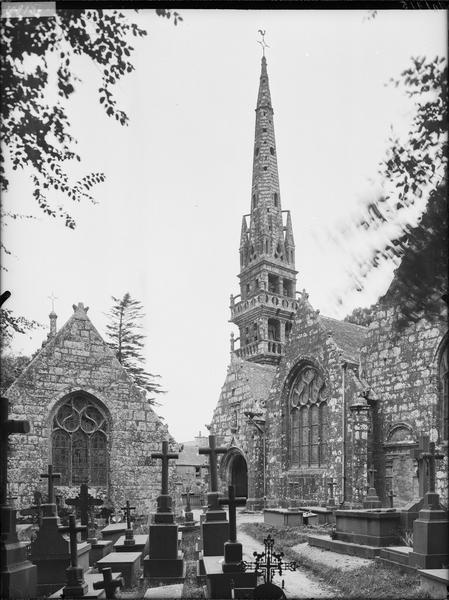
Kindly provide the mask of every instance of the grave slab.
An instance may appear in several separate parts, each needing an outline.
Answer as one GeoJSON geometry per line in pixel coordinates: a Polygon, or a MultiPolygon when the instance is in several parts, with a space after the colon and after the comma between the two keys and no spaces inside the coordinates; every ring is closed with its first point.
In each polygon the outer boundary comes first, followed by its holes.
{"type": "MultiPolygon", "coordinates": [[[[95,590],[93,586],[95,583],[103,581],[103,575],[94,573],[89,573],[84,575],[84,579],[88,586],[88,590],[86,595],[82,596],[82,598],[89,599],[102,599],[107,597],[103,589],[95,590]]],[[[50,599],[63,597],[63,593],[64,587],[49,596],[50,599]]],[[[120,574],[115,574],[120,576],[120,574]]]]}
{"type": "Polygon", "coordinates": [[[152,599],[157,600],[168,600],[173,599],[173,600],[182,598],[183,583],[177,583],[179,584],[174,584],[163,586],[148,588],[144,596],[144,599],[148,600],[152,599]]]}
{"type": "Polygon", "coordinates": [[[335,507],[331,507],[329,506],[325,507],[317,506],[303,506],[300,507],[306,511],[312,512],[316,514],[318,518],[318,524],[321,525],[332,523],[335,523],[335,507]]]}
{"type": "Polygon", "coordinates": [[[138,552],[113,552],[108,555],[97,562],[97,566],[98,570],[105,567],[110,567],[113,573],[121,572],[127,587],[132,587],[137,583],[141,554],[138,552]]]}
{"type": "Polygon", "coordinates": [[[213,599],[231,598],[231,583],[233,580],[235,588],[244,588],[248,587],[255,588],[257,584],[257,576],[255,572],[235,572],[223,573],[223,564],[224,560],[223,556],[203,556],[203,564],[206,577],[207,587],[207,597],[213,599]]]}
{"type": "Polygon", "coordinates": [[[447,599],[449,580],[449,569],[424,569],[422,570],[417,570],[420,576],[421,588],[423,591],[428,593],[429,597],[435,600],[443,599],[447,599]]]}
{"type": "Polygon", "coordinates": [[[400,542],[399,532],[400,530],[400,514],[394,509],[369,509],[365,510],[337,510],[335,514],[336,518],[336,527],[335,540],[371,546],[380,547],[396,545],[400,542]]]}
{"type": "Polygon", "coordinates": [[[303,524],[303,511],[294,509],[294,510],[289,509],[277,508],[272,508],[268,509],[264,509],[264,523],[267,524],[277,526],[297,526],[303,524]]]}
{"type": "Polygon", "coordinates": [[[118,523],[108,524],[101,532],[102,538],[104,540],[110,540],[114,545],[121,536],[125,535],[127,527],[126,522],[122,522],[118,523]]]}
{"type": "Polygon", "coordinates": [[[133,536],[135,543],[131,545],[125,543],[126,540],[126,536],[121,536],[113,546],[115,552],[139,552],[141,555],[141,562],[143,561],[143,557],[147,555],[149,551],[149,536],[145,534],[138,534],[133,536]]]}
{"type": "Polygon", "coordinates": [[[113,545],[112,541],[108,540],[101,540],[95,538],[89,539],[86,541],[91,544],[91,548],[89,558],[89,565],[92,566],[96,564],[100,559],[106,556],[113,551],[113,545]]]}

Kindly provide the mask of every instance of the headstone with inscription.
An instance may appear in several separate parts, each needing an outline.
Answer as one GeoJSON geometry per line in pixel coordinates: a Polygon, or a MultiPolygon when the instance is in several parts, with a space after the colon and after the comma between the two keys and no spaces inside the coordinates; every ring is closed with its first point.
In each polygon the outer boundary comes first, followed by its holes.
{"type": "Polygon", "coordinates": [[[161,493],[157,500],[157,511],[153,516],[153,522],[150,527],[149,555],[144,558],[144,575],[150,579],[173,583],[177,580],[184,579],[185,575],[185,566],[184,557],[178,546],[178,526],[174,521],[174,514],[172,510],[172,500],[168,492],[168,476],[169,460],[178,458],[178,453],[170,453],[168,441],[162,441],[162,453],[152,453],[150,458],[162,460],[162,478],[161,493]]]}
{"type": "MultiPolygon", "coordinates": [[[[48,480],[48,503],[42,505],[42,515],[40,527],[36,539],[31,542],[31,559],[37,566],[38,594],[45,595],[53,593],[64,585],[66,581],[66,569],[70,566],[71,558],[70,542],[64,534],[64,529],[61,530],[54,494],[54,480],[59,479],[61,474],[53,472],[53,467],[49,464],[47,473],[40,476],[48,480]]],[[[77,543],[77,565],[85,572],[89,567],[89,553],[92,547],[86,542],[77,543]]]]}
{"type": "Polygon", "coordinates": [[[30,430],[29,422],[24,420],[13,420],[8,418],[9,404],[7,398],[0,398],[0,448],[1,456],[0,509],[1,513],[0,532],[0,554],[1,558],[0,575],[0,598],[4,599],[15,598],[33,597],[36,595],[37,569],[27,558],[27,551],[25,542],[19,542],[16,525],[16,509],[8,502],[7,495],[8,474],[7,476],[8,442],[9,436],[15,434],[27,434],[30,430]]]}

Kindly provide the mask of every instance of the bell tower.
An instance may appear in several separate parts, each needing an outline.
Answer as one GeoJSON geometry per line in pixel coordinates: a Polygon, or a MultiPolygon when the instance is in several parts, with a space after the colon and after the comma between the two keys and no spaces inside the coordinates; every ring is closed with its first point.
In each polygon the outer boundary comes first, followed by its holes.
{"type": "Polygon", "coordinates": [[[240,348],[234,351],[240,358],[260,363],[277,364],[284,353],[285,343],[290,332],[293,318],[297,308],[296,293],[295,249],[290,211],[282,210],[278,171],[273,115],[266,60],[263,55],[257,102],[250,213],[243,216],[240,243],[240,295],[231,297],[231,320],[240,330],[240,348]]]}

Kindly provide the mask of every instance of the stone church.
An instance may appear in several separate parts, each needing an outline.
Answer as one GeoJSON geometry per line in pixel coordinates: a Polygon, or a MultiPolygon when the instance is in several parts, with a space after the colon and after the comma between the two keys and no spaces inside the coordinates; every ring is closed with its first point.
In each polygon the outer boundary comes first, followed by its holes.
{"type": "Polygon", "coordinates": [[[61,479],[56,482],[58,495],[63,499],[76,496],[81,483],[87,482],[92,495],[104,499],[105,503],[121,507],[128,498],[142,514],[154,509],[156,497],[160,493],[161,477],[160,464],[150,458],[151,452],[160,452],[162,439],[173,441],[165,425],[150,406],[143,390],[138,388],[87,316],[88,308],[81,303],[73,306],[73,314],[61,329],[57,330],[55,312],[50,312],[50,334],[40,350],[4,395],[10,400],[10,418],[26,418],[30,423],[31,429],[28,435],[10,436],[11,449],[9,465],[9,493],[17,498],[17,507],[29,506],[33,501],[33,492],[40,491],[46,497],[46,484],[39,475],[46,472],[48,464],[53,463],[53,471],[61,474],[61,479]]]}
{"type": "Polygon", "coordinates": [[[372,323],[365,327],[323,316],[310,305],[306,291],[298,292],[291,212],[282,208],[272,106],[266,60],[263,56],[257,101],[250,214],[243,216],[240,246],[240,293],[230,300],[231,320],[239,329],[239,337],[231,336],[231,356],[225,381],[209,427],[228,448],[220,463],[221,484],[235,483],[238,495],[246,495],[250,507],[316,505],[326,501],[330,483],[335,483],[336,500],[348,506],[359,506],[366,492],[368,469],[373,469],[376,492],[384,504],[390,489],[395,495],[395,504],[401,507],[424,494],[427,478],[418,476],[418,464],[413,455],[414,449],[426,450],[431,441],[445,458],[437,462],[436,485],[443,502],[447,504],[448,400],[447,322],[443,314],[440,322],[432,323],[424,318],[408,324],[399,334],[391,327],[400,309],[386,302],[388,294],[376,304],[372,323]]]}

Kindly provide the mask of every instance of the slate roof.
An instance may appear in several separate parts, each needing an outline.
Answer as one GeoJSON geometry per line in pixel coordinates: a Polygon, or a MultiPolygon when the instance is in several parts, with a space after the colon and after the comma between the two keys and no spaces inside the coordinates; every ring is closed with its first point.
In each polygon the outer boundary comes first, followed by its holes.
{"type": "Polygon", "coordinates": [[[187,442],[184,442],[182,452],[179,453],[179,457],[176,462],[177,465],[200,466],[204,465],[207,460],[207,455],[198,455],[198,445],[196,441],[191,441],[187,442]]]}
{"type": "Polygon", "coordinates": [[[320,320],[323,327],[332,332],[332,336],[336,344],[342,351],[342,358],[349,361],[357,363],[359,362],[359,358],[360,350],[363,344],[368,331],[368,328],[344,321],[342,321],[329,317],[321,316],[320,320]]]}

